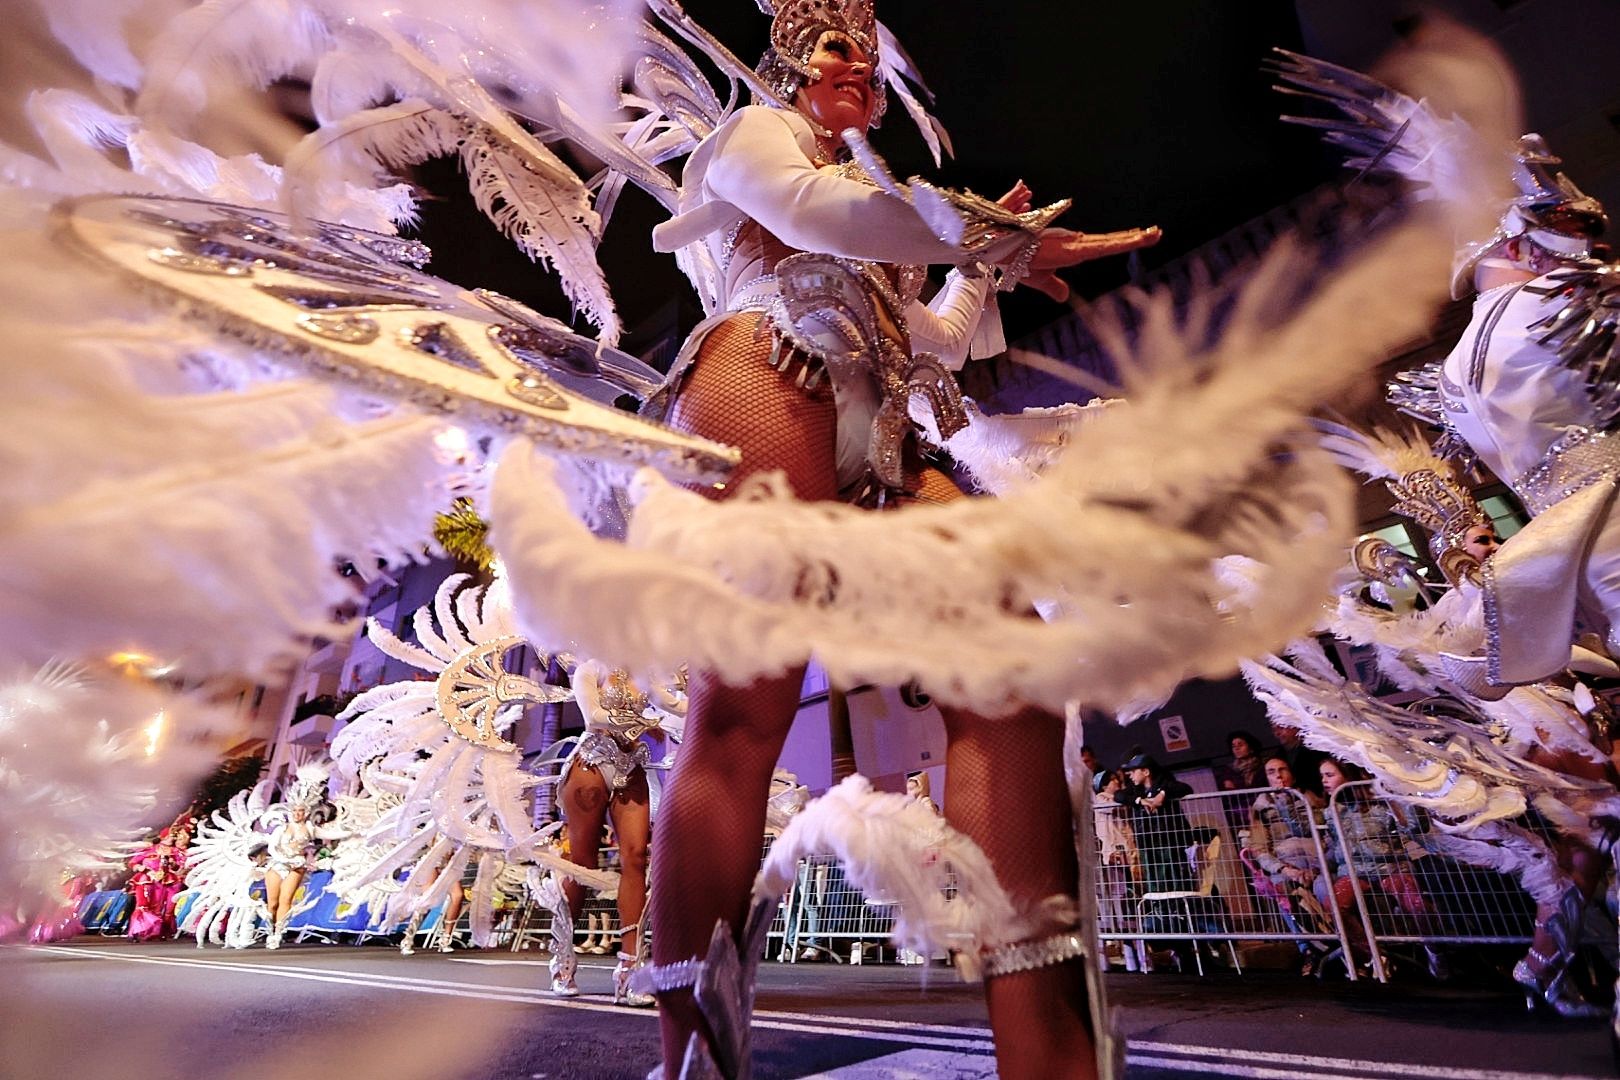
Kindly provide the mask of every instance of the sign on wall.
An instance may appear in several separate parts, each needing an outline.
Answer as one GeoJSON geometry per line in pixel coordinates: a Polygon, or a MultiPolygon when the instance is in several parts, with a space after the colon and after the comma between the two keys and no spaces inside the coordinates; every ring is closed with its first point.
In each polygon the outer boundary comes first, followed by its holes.
{"type": "Polygon", "coordinates": [[[1159,717],[1160,730],[1166,752],[1175,753],[1190,750],[1191,744],[1186,723],[1183,716],[1159,717]]]}

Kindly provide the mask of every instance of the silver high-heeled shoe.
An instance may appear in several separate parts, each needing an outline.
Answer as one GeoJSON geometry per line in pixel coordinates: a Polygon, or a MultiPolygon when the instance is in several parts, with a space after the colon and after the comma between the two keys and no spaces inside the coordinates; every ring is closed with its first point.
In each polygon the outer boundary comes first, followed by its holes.
{"type": "Polygon", "coordinates": [[[1513,970],[1513,977],[1525,990],[1527,1011],[1533,1012],[1548,1012],[1566,1019],[1595,1019],[1607,1016],[1608,1011],[1586,1000],[1570,980],[1568,964],[1558,965],[1558,958],[1550,958],[1532,948],[1529,955],[1517,963],[1513,970]],[[1543,966],[1539,974],[1530,967],[1530,956],[1543,966]]]}

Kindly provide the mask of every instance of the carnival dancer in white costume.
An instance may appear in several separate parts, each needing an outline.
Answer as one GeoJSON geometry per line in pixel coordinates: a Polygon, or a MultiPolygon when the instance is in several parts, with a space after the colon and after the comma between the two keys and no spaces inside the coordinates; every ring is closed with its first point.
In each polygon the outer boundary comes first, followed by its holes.
{"type": "MultiPolygon", "coordinates": [[[[846,131],[862,136],[883,109],[879,35],[870,4],[857,0],[790,0],[777,8],[762,74],[789,109],[754,106],[741,110],[694,152],[684,175],[681,215],[655,232],[655,243],[671,250],[702,242],[719,271],[718,313],[691,337],[672,371],[667,419],[676,427],[741,447],[744,463],[732,483],[764,470],[782,470],[796,498],[866,503],[944,502],[960,496],[946,475],[919,460],[908,415],[913,394],[925,397],[946,437],[966,424],[956,388],[942,362],[967,356],[995,276],[1012,285],[1031,272],[1050,281],[1053,268],[1152,244],[1159,236],[1152,228],[1094,239],[1045,228],[1066,204],[1031,212],[1028,191],[1017,187],[999,204],[959,199],[953,208],[971,222],[961,243],[942,242],[910,208],[885,194],[850,156],[846,131]],[[960,265],[930,310],[915,301],[922,274],[903,264],[960,265]],[[869,352],[839,356],[849,312],[869,352]]],[[[702,1014],[699,964],[719,924],[740,929],[760,852],[768,785],[799,696],[803,668],[745,686],[727,685],[722,672],[693,673],[689,739],[663,808],[655,882],[652,985],[661,997],[667,1068],[713,1053],[727,1072],[743,1069],[702,1014]]],[[[1031,714],[991,723],[947,706],[952,817],[985,847],[1014,893],[1027,904],[1076,892],[1076,871],[1061,760],[1062,721],[1031,714]],[[1022,822],[1016,831],[993,825],[1004,815],[1022,822]]],[[[1001,1033],[1022,1027],[1024,1036],[997,1040],[1002,1069],[1010,1074],[1064,1075],[1090,1071],[1089,1018],[1072,925],[1052,923],[986,963],[992,1021],[1001,1033]]]]}
{"type": "MultiPolygon", "coordinates": [[[[665,716],[680,717],[685,713],[684,688],[654,684],[655,705],[627,672],[594,660],[579,663],[571,675],[575,699],[585,720],[585,731],[560,769],[558,796],[567,824],[570,860],[595,868],[604,825],[610,819],[620,864],[617,900],[621,936],[613,986],[615,1001],[640,1007],[653,1005],[653,998],[631,988],[629,979],[642,960],[642,923],[646,902],[648,854],[652,828],[653,798],[649,769],[669,767],[667,754],[655,761],[651,739],[662,745],[667,738],[661,722],[665,716]]],[[[562,885],[563,903],[554,909],[553,992],[566,997],[576,995],[572,912],[579,911],[585,886],[576,880],[562,885]]]]}
{"type": "Polygon", "coordinates": [[[266,941],[266,949],[278,949],[302,885],[315,864],[315,847],[325,833],[314,819],[316,811],[325,805],[330,768],[329,763],[299,765],[284,798],[264,811],[261,819],[271,827],[268,843],[268,860],[264,873],[267,906],[270,913],[270,925],[266,941]]]}
{"type": "Polygon", "coordinates": [[[404,643],[374,620],[368,622],[368,637],[382,652],[436,677],[385,684],[358,695],[340,717],[349,723],[333,740],[332,755],[347,774],[358,775],[392,805],[381,811],[366,838],[375,857],[369,868],[345,879],[345,897],[379,885],[392,890],[383,909],[389,925],[407,924],[406,947],[418,919],[458,890],[468,866],[476,864],[470,919],[474,943],[487,946],[493,929],[496,885],[510,864],[527,867],[536,891],[542,870],[577,876],[597,888],[613,886],[616,875],[574,865],[552,853],[547,842],[556,827],[535,828],[530,793],[549,779],[524,770],[520,749],[504,737],[527,705],[564,699],[569,691],[507,672],[504,658],[527,643],[513,632],[504,584],[467,587],[467,575],[452,575],[441,584],[432,603],[418,610],[411,621],[418,644],[404,643]],[[405,867],[409,874],[397,890],[387,884],[405,867]]]}
{"type": "Polygon", "coordinates": [[[1620,648],[1620,516],[1612,512],[1620,455],[1609,433],[1620,413],[1620,339],[1614,334],[1620,269],[1592,257],[1593,241],[1608,225],[1602,204],[1578,190],[1540,135],[1531,133],[1505,144],[1359,73],[1285,52],[1277,71],[1297,92],[1335,106],[1347,119],[1305,121],[1328,131],[1330,141],[1348,152],[1350,166],[1394,173],[1424,185],[1424,195],[1454,201],[1478,196],[1457,183],[1456,162],[1470,156],[1489,161],[1512,179],[1513,193],[1491,208],[1496,228],[1468,236],[1457,252],[1452,275],[1453,296],[1478,292],[1469,326],[1442,364],[1405,375],[1391,387],[1391,401],[1445,431],[1444,451],[1470,453],[1510,486],[1534,519],[1484,567],[1481,583],[1488,636],[1487,677],[1498,686],[1536,682],[1566,667],[1568,645],[1588,629],[1620,648]]]}

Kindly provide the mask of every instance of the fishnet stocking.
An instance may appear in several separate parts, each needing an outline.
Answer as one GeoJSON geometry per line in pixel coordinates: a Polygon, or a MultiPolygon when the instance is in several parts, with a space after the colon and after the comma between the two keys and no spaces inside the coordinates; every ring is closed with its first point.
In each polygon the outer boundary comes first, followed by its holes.
{"type": "MultiPolygon", "coordinates": [[[[740,929],[751,884],[759,864],[770,779],[798,705],[803,669],[745,687],[726,686],[714,673],[696,673],[690,678],[687,734],[656,822],[657,857],[652,870],[656,900],[651,913],[654,961],[661,965],[705,954],[717,919],[740,929]]],[[[726,442],[742,450],[742,463],[726,489],[711,494],[724,499],[750,474],[782,469],[799,499],[822,500],[836,498],[835,455],[836,418],[830,390],[808,395],[768,365],[770,341],[755,338],[761,315],[743,312],[710,332],[672,407],[668,421],[677,428],[726,442]]],[[[702,1023],[687,994],[665,994],[660,1001],[665,1066],[678,1071],[689,1032],[702,1023]]]]}
{"type": "MultiPolygon", "coordinates": [[[[1003,887],[1018,905],[1033,905],[1053,895],[1077,896],[1078,876],[1070,799],[1062,765],[1064,726],[1062,719],[1032,708],[995,720],[962,709],[941,705],[947,736],[945,815],[951,825],[974,840],[989,858],[1003,887]]],[[[1001,977],[986,983],[986,999],[997,1051],[998,1071],[1002,1077],[1094,1077],[1095,1057],[1089,1036],[1090,1020],[1082,964],[1074,962],[1001,977]]],[[[908,476],[906,502],[945,503],[964,497],[949,476],[935,468],[925,467],[908,476]]]]}

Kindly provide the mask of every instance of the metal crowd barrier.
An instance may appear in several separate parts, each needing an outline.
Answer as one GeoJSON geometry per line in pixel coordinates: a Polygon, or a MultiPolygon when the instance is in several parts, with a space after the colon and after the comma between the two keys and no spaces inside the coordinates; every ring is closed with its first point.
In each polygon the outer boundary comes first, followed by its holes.
{"type": "MultiPolygon", "coordinates": [[[[1341,921],[1317,901],[1310,888],[1315,879],[1329,875],[1326,855],[1311,806],[1297,790],[1264,788],[1189,796],[1158,808],[1098,803],[1093,807],[1098,858],[1097,895],[1101,939],[1125,943],[1143,970],[1147,968],[1147,942],[1225,942],[1233,967],[1240,970],[1237,941],[1292,941],[1303,952],[1326,954],[1349,945],[1341,921]]],[[[1204,956],[1195,948],[1194,959],[1201,974],[1204,956]]]]}
{"type": "Polygon", "coordinates": [[[1341,957],[1349,979],[1357,978],[1357,960],[1366,959],[1376,980],[1387,981],[1383,945],[1522,944],[1531,940],[1535,906],[1513,877],[1468,863],[1471,844],[1433,827],[1423,812],[1373,794],[1370,780],[1342,786],[1325,809],[1317,812],[1297,790],[1260,788],[1189,796],[1160,808],[1098,804],[1094,809],[1100,938],[1123,943],[1145,971],[1149,942],[1191,942],[1200,974],[1204,963],[1198,943],[1225,943],[1235,968],[1239,968],[1237,941],[1291,941],[1318,960],[1341,957]]]}
{"type": "MultiPolygon", "coordinates": [[[[617,952],[620,930],[616,894],[588,892],[579,912],[574,915],[576,947],[587,953],[609,955],[617,952]]],[[[510,922],[510,949],[515,952],[534,946],[541,952],[549,951],[552,913],[536,902],[532,896],[525,895],[510,922]]],[[[779,906],[766,938],[766,956],[779,959],[787,959],[788,913],[792,910],[797,887],[796,883],[779,906]]],[[[617,847],[606,846],[599,853],[599,868],[617,869],[617,847]]],[[[766,836],[761,861],[769,854],[775,836],[766,836]]],[[[650,939],[650,923],[644,919],[643,932],[650,939]]]]}
{"type": "Polygon", "coordinates": [[[1331,799],[1326,813],[1335,842],[1329,855],[1339,879],[1334,882],[1336,906],[1359,930],[1358,937],[1381,946],[1369,950],[1373,973],[1381,982],[1387,979],[1381,947],[1386,944],[1446,945],[1453,944],[1528,944],[1534,932],[1535,906],[1514,877],[1464,862],[1471,842],[1448,835],[1432,825],[1426,812],[1374,794],[1371,780],[1343,785],[1331,799]]]}
{"type": "Polygon", "coordinates": [[[864,962],[870,950],[879,961],[890,944],[895,914],[893,900],[869,899],[847,881],[843,868],[834,855],[818,855],[801,859],[784,911],[789,912],[785,937],[779,958],[791,962],[814,959],[831,959],[858,965],[864,962]]]}

